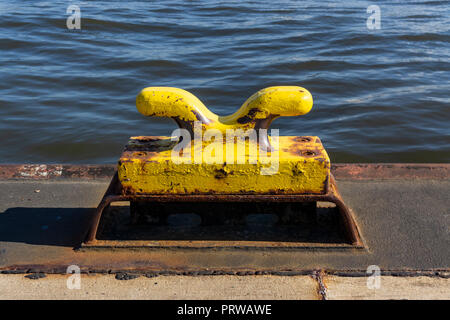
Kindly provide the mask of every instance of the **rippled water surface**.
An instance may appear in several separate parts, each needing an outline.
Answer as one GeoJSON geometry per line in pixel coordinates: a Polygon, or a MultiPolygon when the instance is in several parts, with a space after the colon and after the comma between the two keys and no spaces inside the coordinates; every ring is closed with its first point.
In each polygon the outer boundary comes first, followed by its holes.
{"type": "Polygon", "coordinates": [[[232,114],[252,93],[264,87],[276,85],[301,85],[313,94],[315,105],[310,114],[301,117],[277,119],[272,126],[279,128],[282,135],[319,135],[334,162],[450,162],[450,6],[448,1],[376,1],[381,10],[381,30],[369,30],[366,25],[368,6],[375,3],[363,1],[280,1],[94,1],[59,1],[31,2],[0,1],[0,163],[111,163],[116,161],[129,135],[169,135],[176,126],[171,120],[144,118],[135,109],[135,95],[145,86],[172,86],[187,89],[196,95],[217,114],[232,114]],[[81,30],[68,30],[66,26],[67,8],[72,3],[81,8],[81,30]]]}

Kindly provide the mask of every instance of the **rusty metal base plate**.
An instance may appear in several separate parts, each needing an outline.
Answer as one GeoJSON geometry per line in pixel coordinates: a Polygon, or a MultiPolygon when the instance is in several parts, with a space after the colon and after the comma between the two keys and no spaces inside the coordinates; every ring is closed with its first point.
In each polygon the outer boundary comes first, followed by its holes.
{"type": "Polygon", "coordinates": [[[240,195],[155,195],[147,194],[131,195],[125,193],[116,174],[115,174],[91,221],[82,249],[93,248],[195,248],[202,249],[234,248],[321,249],[364,249],[363,242],[351,211],[344,203],[337,190],[337,186],[331,175],[326,194],[270,195],[244,194],[240,195]],[[164,216],[164,221],[141,222],[153,218],[164,216]],[[137,216],[137,211],[141,211],[141,215],[137,216]],[[195,216],[192,212],[201,213],[195,216]]]}

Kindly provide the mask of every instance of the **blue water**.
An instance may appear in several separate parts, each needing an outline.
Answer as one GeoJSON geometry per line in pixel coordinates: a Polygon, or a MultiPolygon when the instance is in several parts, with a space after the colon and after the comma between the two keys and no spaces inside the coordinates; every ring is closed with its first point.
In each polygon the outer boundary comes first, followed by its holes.
{"type": "Polygon", "coordinates": [[[251,94],[264,87],[276,85],[298,85],[307,88],[313,94],[315,105],[308,115],[292,118],[280,118],[272,124],[283,135],[317,135],[321,138],[333,162],[450,162],[450,5],[448,1],[246,1],[79,1],[0,1],[0,163],[114,163],[130,135],[169,135],[176,126],[171,120],[145,118],[135,110],[135,95],[145,86],[171,86],[183,88],[195,94],[213,111],[220,114],[232,114],[251,94]],[[66,27],[67,7],[71,4],[79,5],[81,12],[81,30],[70,30],[66,27]],[[369,30],[366,25],[367,7],[376,3],[381,9],[381,29],[369,30]]]}

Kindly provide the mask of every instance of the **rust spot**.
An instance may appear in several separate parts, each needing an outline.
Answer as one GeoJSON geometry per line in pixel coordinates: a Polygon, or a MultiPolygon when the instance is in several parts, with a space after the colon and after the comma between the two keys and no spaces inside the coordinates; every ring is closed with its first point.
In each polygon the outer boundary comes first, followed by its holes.
{"type": "Polygon", "coordinates": [[[302,153],[301,154],[306,157],[311,157],[316,155],[316,153],[314,151],[310,150],[304,150],[300,152],[302,153]]]}
{"type": "Polygon", "coordinates": [[[293,146],[293,148],[288,151],[291,154],[296,156],[300,156],[310,158],[325,159],[323,154],[321,150],[317,148],[315,149],[308,149],[304,148],[309,146],[299,145],[297,146],[293,146]]]}
{"type": "Polygon", "coordinates": [[[296,166],[292,169],[292,172],[293,176],[299,176],[304,174],[305,173],[296,166]]]}
{"type": "Polygon", "coordinates": [[[304,136],[302,137],[298,136],[300,137],[296,137],[292,138],[293,141],[298,142],[310,142],[313,140],[309,137],[304,137],[304,136]]]}
{"type": "Polygon", "coordinates": [[[223,179],[227,177],[228,175],[228,173],[223,169],[217,169],[219,170],[215,170],[215,175],[213,176],[217,179],[223,179]]]}
{"type": "Polygon", "coordinates": [[[250,122],[254,120],[254,117],[259,110],[258,108],[253,108],[249,110],[248,114],[236,120],[240,124],[245,124],[250,122]]]}

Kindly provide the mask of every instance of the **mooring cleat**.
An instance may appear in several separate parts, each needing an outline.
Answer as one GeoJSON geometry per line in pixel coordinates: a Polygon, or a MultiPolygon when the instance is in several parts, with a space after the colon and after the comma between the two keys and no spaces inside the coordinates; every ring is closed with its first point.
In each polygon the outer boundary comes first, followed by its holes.
{"type": "Polygon", "coordinates": [[[270,152],[270,143],[267,137],[267,131],[272,121],[281,116],[294,116],[303,115],[309,112],[313,105],[312,95],[305,88],[293,86],[278,86],[263,89],[257,92],[247,99],[240,109],[233,114],[226,116],[220,116],[210,111],[197,97],[185,90],[169,87],[149,87],[142,90],[137,96],[136,105],[139,112],[146,116],[169,117],[175,120],[179,127],[188,130],[193,137],[194,133],[194,123],[199,122],[203,131],[214,129],[226,134],[226,129],[239,130],[253,129],[262,134],[260,141],[270,152]]]}
{"type": "Polygon", "coordinates": [[[268,137],[267,131],[271,122],[278,117],[302,115],[310,111],[313,103],[311,94],[305,88],[290,86],[285,87],[272,87],[261,90],[250,97],[237,112],[228,116],[218,116],[207,109],[198,98],[186,91],[177,88],[151,87],[142,90],[136,101],[137,109],[145,116],[172,117],[181,128],[187,131],[181,138],[194,142],[183,149],[182,154],[173,152],[178,149],[177,143],[181,143],[179,137],[154,137],[148,136],[132,137],[119,160],[119,178],[125,190],[132,194],[163,194],[167,193],[202,194],[206,193],[227,194],[257,193],[274,194],[284,193],[295,194],[325,194],[330,170],[330,161],[318,137],[268,137]],[[247,142],[242,138],[248,137],[247,142]]]}
{"type": "Polygon", "coordinates": [[[258,211],[263,213],[276,212],[279,225],[308,223],[315,221],[316,202],[332,202],[350,245],[362,246],[359,233],[350,210],[346,207],[339,194],[330,169],[330,160],[319,138],[315,136],[278,136],[278,130],[271,129],[271,136],[267,132],[272,121],[278,117],[304,115],[311,110],[313,103],[312,95],[304,88],[293,86],[264,88],[253,95],[232,115],[220,116],[210,111],[197,97],[182,89],[166,87],[150,87],[142,90],[136,98],[137,110],[145,116],[170,117],[180,126],[169,136],[139,136],[131,137],[118,162],[118,170],[98,208],[86,238],[87,245],[97,243],[96,237],[102,212],[113,202],[130,200],[131,224],[164,225],[172,211],[198,212],[204,226],[220,223],[242,225],[246,223],[246,216],[252,209],[244,204],[260,203],[258,211]],[[225,204],[224,208],[216,212],[215,204],[225,204]],[[273,209],[278,202],[280,209],[273,209]]]}

